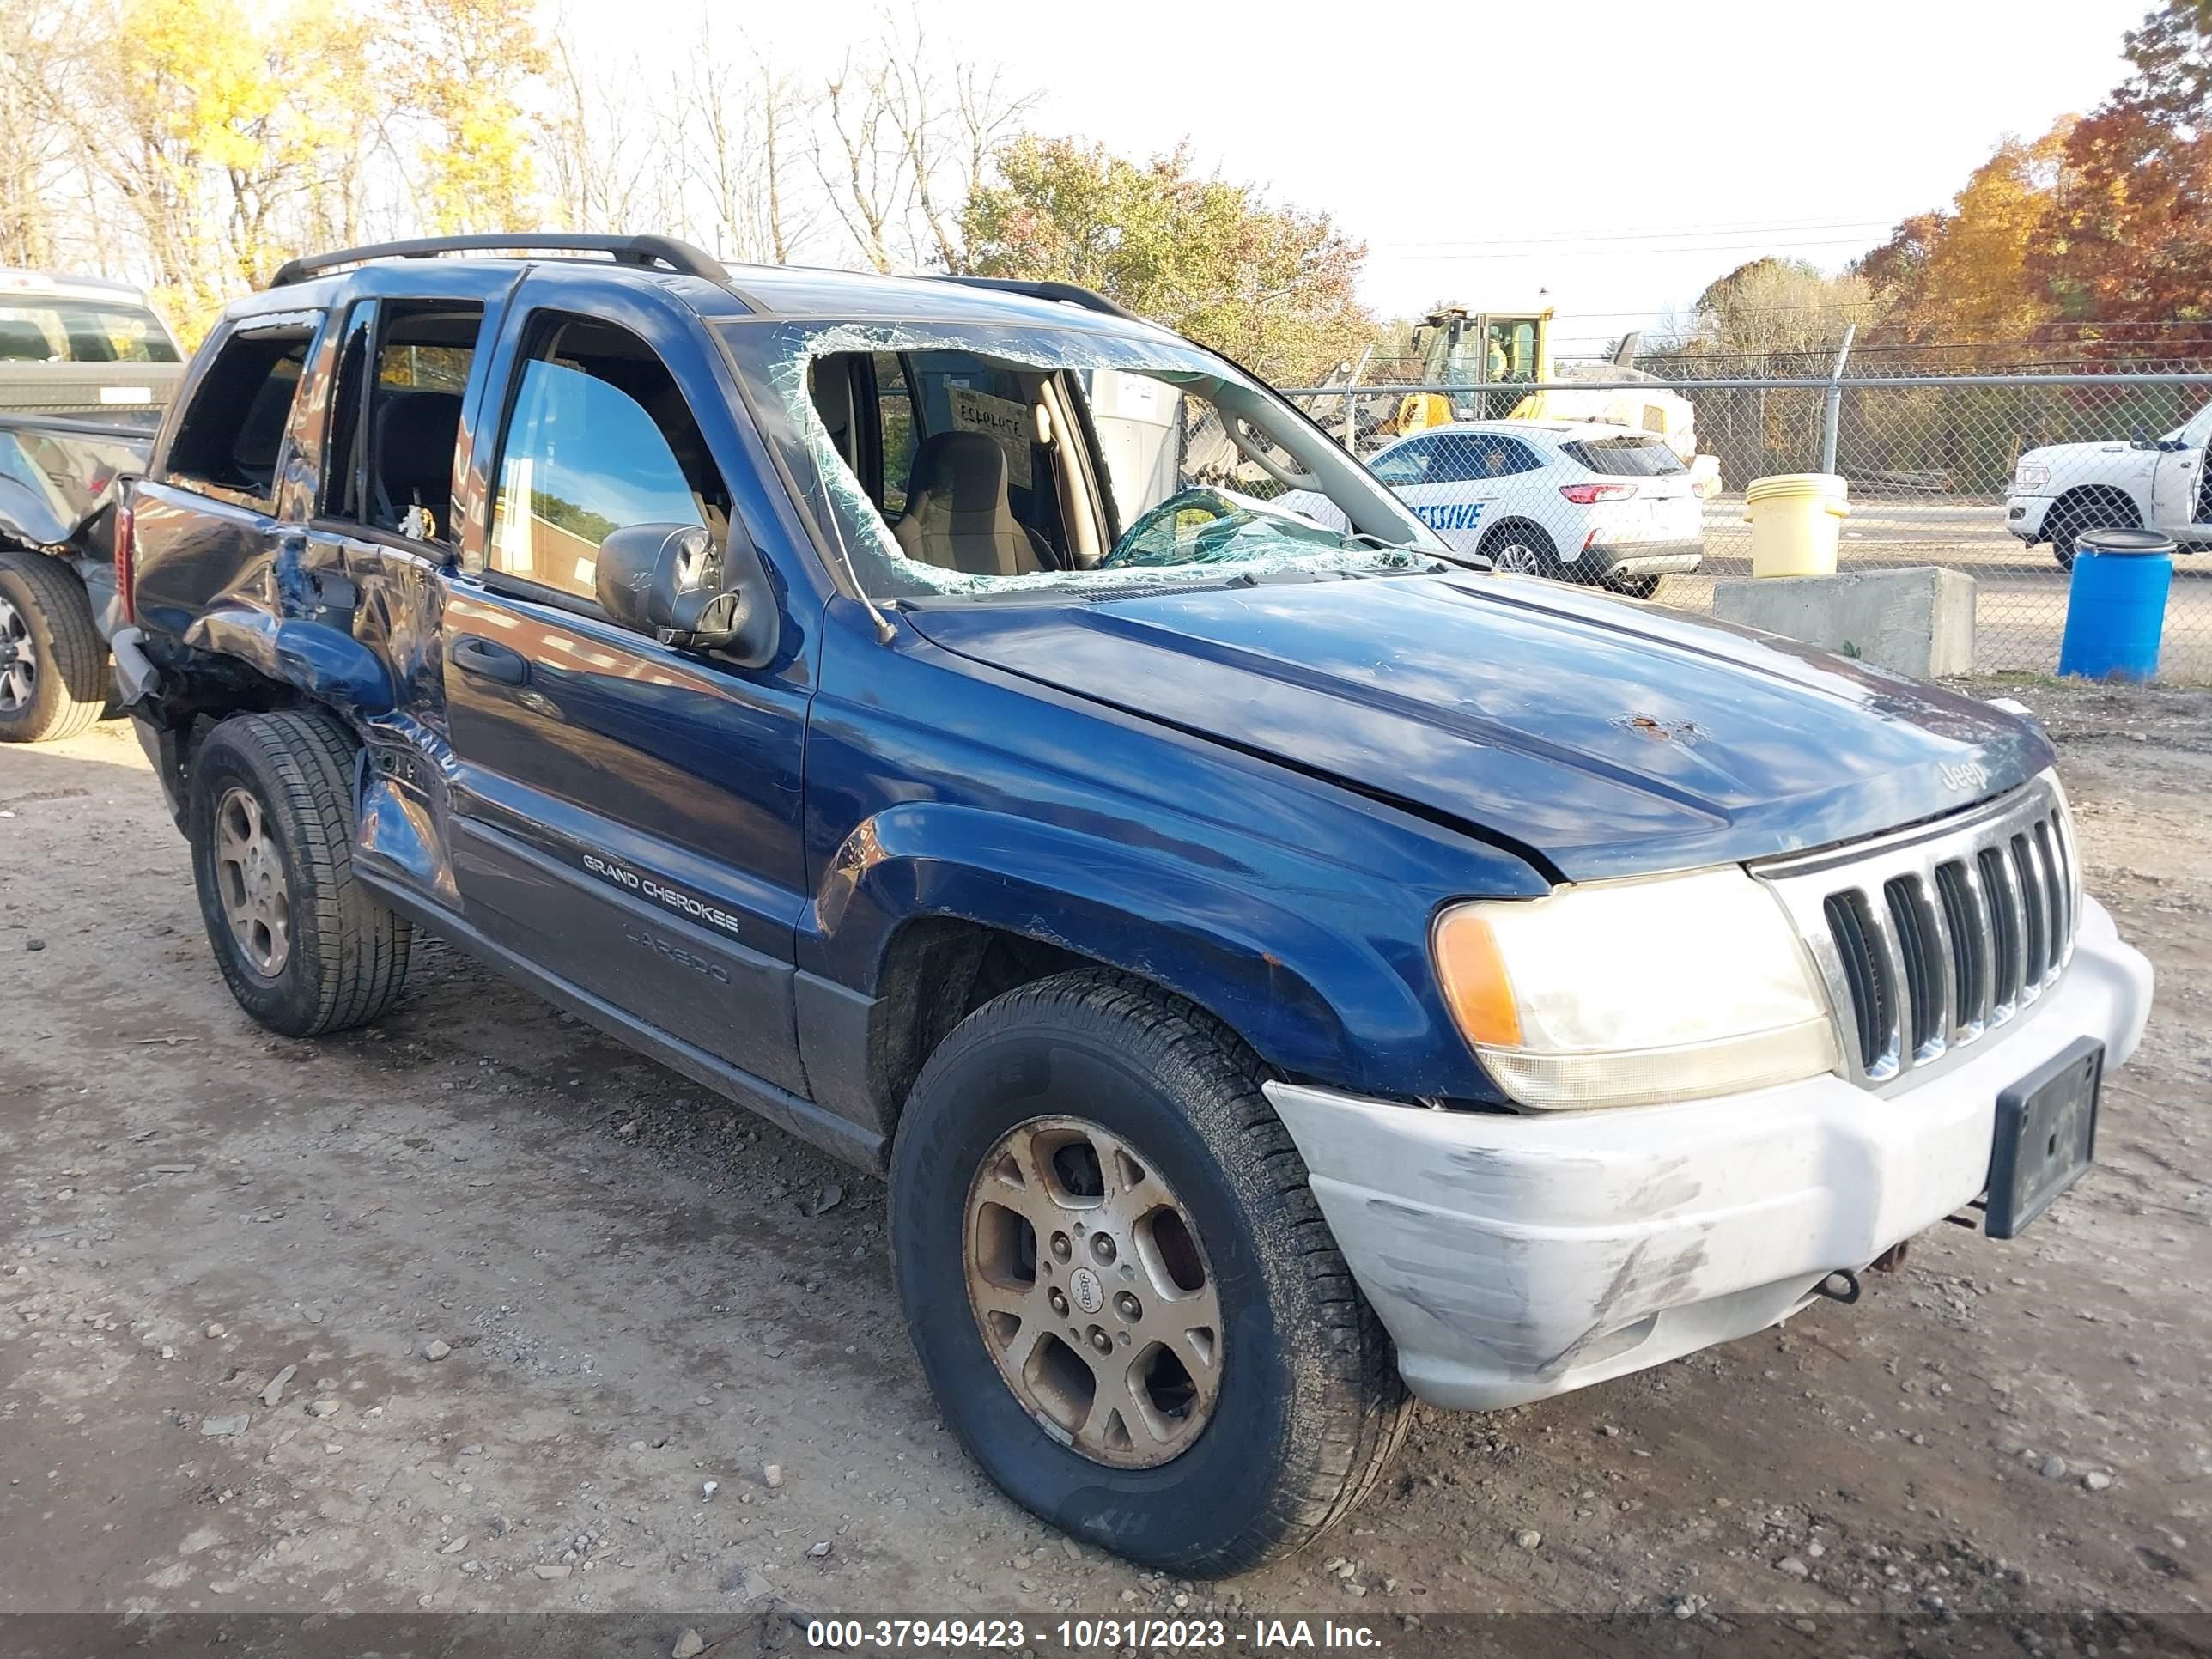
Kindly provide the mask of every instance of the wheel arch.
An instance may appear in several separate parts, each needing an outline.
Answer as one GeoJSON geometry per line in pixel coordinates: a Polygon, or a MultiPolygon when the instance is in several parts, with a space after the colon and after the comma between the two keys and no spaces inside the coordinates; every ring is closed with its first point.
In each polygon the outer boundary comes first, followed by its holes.
{"type": "Polygon", "coordinates": [[[2054,500],[2044,520],[2046,532],[2065,516],[2087,509],[2106,508],[2126,513],[2130,522],[2112,528],[2138,528],[2146,521],[2143,504],[2125,486],[2107,483],[2089,483],[2071,486],[2054,500]]]}
{"type": "Polygon", "coordinates": [[[966,1017],[1011,990],[1065,973],[1087,969],[1103,969],[1175,998],[1236,1030],[1233,1024],[1187,989],[1058,939],[970,918],[939,913],[908,917],[888,938],[878,969],[875,1008],[866,1039],[867,1087],[887,1132],[893,1132],[914,1083],[933,1052],[966,1017]]]}
{"type": "Polygon", "coordinates": [[[914,1078],[935,1047],[970,1011],[1017,985],[1079,967],[1106,968],[1169,993],[1221,1023],[1276,1073],[1372,1094],[1486,1096],[1487,1085],[1436,997],[1425,962],[1412,963],[1390,941],[1403,930],[1425,941],[1426,918],[1374,918],[1364,934],[1312,902],[1312,885],[1241,869],[1225,853],[1216,867],[1029,819],[945,805],[911,802],[869,821],[841,848],[799,948],[801,1053],[817,1100],[890,1132],[914,1078]]]}
{"type": "Polygon", "coordinates": [[[1517,534],[1525,537],[1537,556],[1540,574],[1556,574],[1563,567],[1559,538],[1540,521],[1525,513],[1515,513],[1501,518],[1484,532],[1475,544],[1477,555],[1493,559],[1510,537],[1517,534]]]}

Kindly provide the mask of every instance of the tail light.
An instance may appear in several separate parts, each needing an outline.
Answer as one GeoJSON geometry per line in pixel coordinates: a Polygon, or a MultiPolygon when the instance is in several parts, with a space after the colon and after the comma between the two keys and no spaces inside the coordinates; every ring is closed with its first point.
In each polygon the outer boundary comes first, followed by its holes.
{"type": "Polygon", "coordinates": [[[1568,501],[1580,505],[1589,505],[1601,501],[1620,500],[1633,496],[1637,492],[1637,486],[1632,483],[1604,483],[1561,486],[1559,492],[1568,501]]]}
{"type": "Polygon", "coordinates": [[[135,532],[133,507],[127,498],[117,502],[112,534],[113,561],[116,586],[122,615],[126,623],[136,625],[135,591],[135,532]]]}

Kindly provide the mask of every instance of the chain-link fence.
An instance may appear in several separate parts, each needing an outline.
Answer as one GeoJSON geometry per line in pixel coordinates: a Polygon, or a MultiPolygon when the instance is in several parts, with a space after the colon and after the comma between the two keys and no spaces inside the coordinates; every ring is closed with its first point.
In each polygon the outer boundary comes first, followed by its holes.
{"type": "Polygon", "coordinates": [[[1977,584],[1977,670],[2055,672],[2067,610],[2074,538],[2090,527],[2149,526],[2179,542],[2160,670],[2166,683],[2212,683],[2212,374],[1961,375],[1910,379],[1839,375],[1823,380],[1665,379],[1604,368],[1545,385],[1326,387],[1290,392],[1324,428],[1341,436],[1453,544],[1517,568],[1566,580],[1598,580],[1689,610],[1710,609],[1716,580],[1750,574],[1744,486],[1767,474],[1830,471],[1848,480],[1850,513],[1843,524],[1839,569],[1938,564],[1966,573],[1977,584]]]}

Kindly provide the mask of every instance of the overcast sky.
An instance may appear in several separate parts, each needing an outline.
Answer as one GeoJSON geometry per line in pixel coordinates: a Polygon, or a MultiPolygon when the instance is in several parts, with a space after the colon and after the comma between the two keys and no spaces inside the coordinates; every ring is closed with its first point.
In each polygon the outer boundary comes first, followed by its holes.
{"type": "MultiPolygon", "coordinates": [[[[1011,84],[1043,94],[1030,125],[1146,157],[1188,137],[1202,162],[1302,206],[1324,210],[1370,245],[1366,297],[1377,310],[1400,315],[1440,298],[1517,306],[1547,289],[1566,351],[1686,305],[1711,278],[1759,253],[1803,257],[1831,269],[1881,240],[1902,216],[1946,203],[2003,134],[2039,135],[2061,113],[2090,108],[2124,73],[2119,42],[2151,0],[1860,0],[1814,7],[1796,0],[1427,5],[1153,0],[1014,4],[922,0],[921,17],[970,60],[1003,62],[1011,84]]],[[[845,42],[873,34],[880,0],[811,0],[769,10],[717,7],[715,14],[793,66],[834,64],[845,42]]],[[[568,0],[578,24],[610,52],[653,52],[635,0],[568,0]]],[[[678,22],[652,33],[673,44],[692,34],[678,22]]]]}

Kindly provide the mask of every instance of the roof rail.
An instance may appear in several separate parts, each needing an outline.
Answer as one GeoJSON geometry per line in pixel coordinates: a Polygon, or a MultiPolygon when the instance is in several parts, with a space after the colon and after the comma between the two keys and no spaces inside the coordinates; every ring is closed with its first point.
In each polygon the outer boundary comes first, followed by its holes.
{"type": "Polygon", "coordinates": [[[658,264],[680,273],[726,284],[730,274],[718,260],[686,241],[659,235],[520,233],[428,237],[368,245],[295,258],[284,264],[270,280],[272,288],[295,284],[335,268],[388,258],[418,258],[459,252],[540,252],[557,253],[605,252],[617,263],[644,267],[658,264]]]}
{"type": "Polygon", "coordinates": [[[946,275],[939,279],[1017,294],[1042,300],[1066,303],[1133,322],[1150,321],[1094,291],[1075,284],[1056,281],[1037,281],[963,275],[946,275]]]}

